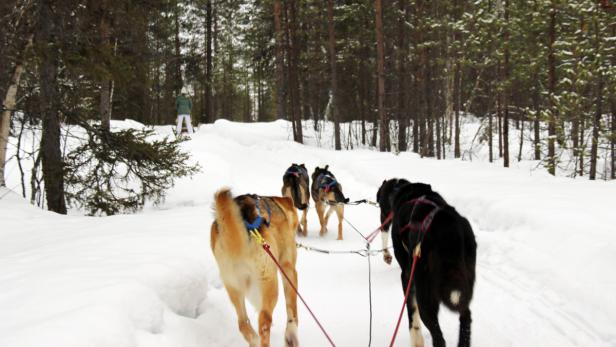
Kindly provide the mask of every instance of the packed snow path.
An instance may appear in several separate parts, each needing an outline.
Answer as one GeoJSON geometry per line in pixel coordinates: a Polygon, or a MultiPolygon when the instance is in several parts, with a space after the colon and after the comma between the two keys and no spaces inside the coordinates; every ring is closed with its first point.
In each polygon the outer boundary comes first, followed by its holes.
{"type": "MultiPolygon", "coordinates": [[[[592,182],[551,177],[541,172],[499,168],[494,165],[448,160],[421,159],[409,152],[398,155],[367,150],[335,151],[316,148],[311,138],[305,146],[288,141],[288,123],[240,124],[221,121],[201,128],[184,146],[204,168],[198,176],[178,182],[163,205],[136,214],[101,218],[74,216],[59,216],[30,207],[15,194],[7,194],[0,202],[0,346],[245,346],[237,327],[235,313],[221,284],[209,245],[209,228],[213,218],[211,204],[214,192],[222,186],[232,186],[234,194],[249,193],[279,195],[284,171],[292,163],[305,163],[309,170],[328,164],[343,186],[345,194],[352,199],[373,199],[382,180],[394,177],[429,183],[472,222],[478,242],[477,284],[471,308],[473,313],[472,337],[474,346],[616,346],[616,278],[613,267],[616,263],[616,182],[592,182]]],[[[326,255],[298,250],[299,288],[338,346],[365,346],[368,342],[368,278],[366,259],[355,255],[326,255]]],[[[385,265],[380,255],[372,258],[373,346],[387,346],[403,299],[398,265],[385,265]]],[[[362,249],[365,242],[345,223],[344,241],[335,241],[336,216],[331,216],[328,235],[320,239],[317,214],[312,205],[308,215],[309,236],[298,240],[307,245],[336,250],[362,249]]],[[[366,234],[379,225],[378,209],[368,205],[346,207],[344,216],[366,234]]],[[[299,338],[303,346],[327,346],[326,341],[303,306],[299,305],[299,338]]],[[[457,344],[458,317],[442,307],[440,317],[444,336],[450,346],[457,344]]],[[[283,291],[273,317],[272,346],[282,346],[285,323],[283,291]]],[[[405,315],[396,346],[410,345],[405,315]]],[[[430,333],[423,327],[426,345],[431,345],[430,333]]],[[[160,133],[169,133],[169,128],[159,128],[160,133]]],[[[257,322],[254,311],[250,321],[257,322]]]]}

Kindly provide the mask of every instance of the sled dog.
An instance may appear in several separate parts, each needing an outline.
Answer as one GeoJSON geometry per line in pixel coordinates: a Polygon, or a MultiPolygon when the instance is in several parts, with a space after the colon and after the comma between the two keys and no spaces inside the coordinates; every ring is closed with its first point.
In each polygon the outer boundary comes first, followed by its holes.
{"type": "Polygon", "coordinates": [[[315,205],[321,227],[320,232],[320,236],[324,236],[327,232],[327,226],[330,215],[335,211],[338,218],[338,240],[343,240],[343,229],[342,224],[344,216],[344,203],[350,201],[343,194],[341,185],[334,176],[328,169],[329,165],[327,165],[323,168],[316,167],[312,175],[312,183],[311,192],[315,205]],[[327,205],[330,205],[326,214],[325,211],[327,205]]]}
{"type": "Polygon", "coordinates": [[[298,229],[298,234],[305,236],[307,235],[307,215],[310,197],[309,180],[308,172],[304,164],[297,164],[293,163],[286,171],[283,176],[283,180],[282,195],[293,199],[294,204],[297,209],[302,210],[301,225],[298,229]]]}
{"type": "MultiPolygon", "coordinates": [[[[284,197],[268,197],[252,195],[243,195],[233,198],[229,188],[224,188],[215,193],[215,219],[211,227],[211,247],[219,269],[221,278],[230,299],[236,311],[240,332],[251,347],[259,346],[264,347],[270,346],[270,330],[272,322],[272,315],[278,299],[278,286],[277,267],[256,239],[252,237],[249,229],[257,229],[269,246],[272,253],[279,262],[283,270],[297,287],[295,232],[298,226],[298,218],[292,199],[284,197]],[[255,307],[259,315],[258,322],[258,334],[253,328],[247,316],[245,298],[255,307]]],[[[286,304],[287,319],[285,335],[285,347],[295,347],[299,346],[297,332],[298,321],[297,312],[297,296],[287,281],[282,279],[286,304]]]]}
{"type": "MultiPolygon", "coordinates": [[[[383,182],[377,195],[381,208],[390,208],[393,212],[392,231],[391,231],[395,257],[402,270],[401,280],[404,291],[409,281],[414,249],[421,242],[420,253],[412,283],[412,294],[407,303],[407,308],[412,347],[423,346],[424,342],[421,334],[419,316],[430,332],[434,347],[445,347],[445,342],[438,321],[438,314],[440,303],[459,314],[460,325],[458,347],[470,347],[471,331],[471,318],[470,303],[472,298],[475,279],[476,251],[477,246],[472,228],[468,220],[463,217],[427,184],[402,182],[403,183],[388,181],[383,182]]],[[[389,213],[386,209],[381,213],[389,213]]]]}

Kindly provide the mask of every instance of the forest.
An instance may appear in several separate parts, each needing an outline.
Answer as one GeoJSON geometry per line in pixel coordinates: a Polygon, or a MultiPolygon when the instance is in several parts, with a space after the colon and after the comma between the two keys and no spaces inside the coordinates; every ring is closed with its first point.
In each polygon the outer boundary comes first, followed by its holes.
{"type": "Polygon", "coordinates": [[[193,121],[196,125],[223,119],[241,122],[260,122],[284,119],[291,123],[293,140],[302,143],[307,123],[317,130],[324,120],[334,124],[335,149],[342,149],[341,124],[348,123],[360,136],[360,144],[381,151],[413,151],[424,157],[461,157],[460,133],[464,118],[472,115],[482,120],[480,139],[489,145],[489,162],[501,160],[505,167],[522,158],[522,142],[532,142],[533,156],[553,176],[565,165],[562,175],[586,177],[590,179],[616,179],[616,6],[611,0],[473,0],[353,0],[154,0],[150,1],[100,0],[4,0],[0,5],[0,97],[3,101],[0,135],[0,181],[3,185],[8,137],[19,137],[17,123],[41,130],[41,145],[26,154],[40,167],[46,190],[63,191],[63,181],[70,178],[65,167],[71,156],[62,149],[63,124],[91,125],[87,134],[104,142],[109,136],[94,133],[109,129],[110,119],[132,119],[146,125],[172,124],[175,119],[174,99],[185,86],[194,102],[193,121]],[[510,145],[513,128],[519,136],[519,149],[510,145]]]}

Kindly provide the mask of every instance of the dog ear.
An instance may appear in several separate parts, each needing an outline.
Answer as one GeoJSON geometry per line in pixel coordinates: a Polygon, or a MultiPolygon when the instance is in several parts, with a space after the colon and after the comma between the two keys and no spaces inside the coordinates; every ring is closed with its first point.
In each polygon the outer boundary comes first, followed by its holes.
{"type": "Polygon", "coordinates": [[[324,168],[324,170],[328,170],[329,166],[330,165],[326,165],[324,168]]]}
{"type": "Polygon", "coordinates": [[[423,183],[411,183],[412,188],[415,193],[420,194],[424,194],[432,192],[431,185],[423,183]]]}
{"type": "Polygon", "coordinates": [[[305,168],[305,164],[303,163],[299,165],[301,166],[299,167],[305,168]]]}

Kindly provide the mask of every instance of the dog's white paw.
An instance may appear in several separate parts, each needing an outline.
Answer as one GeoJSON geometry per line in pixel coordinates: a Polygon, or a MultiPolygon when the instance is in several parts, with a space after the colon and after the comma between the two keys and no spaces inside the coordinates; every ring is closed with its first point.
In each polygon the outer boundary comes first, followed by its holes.
{"type": "Polygon", "coordinates": [[[288,347],[299,347],[299,342],[297,334],[297,323],[295,322],[289,322],[287,325],[285,333],[285,346],[288,347]]]}

